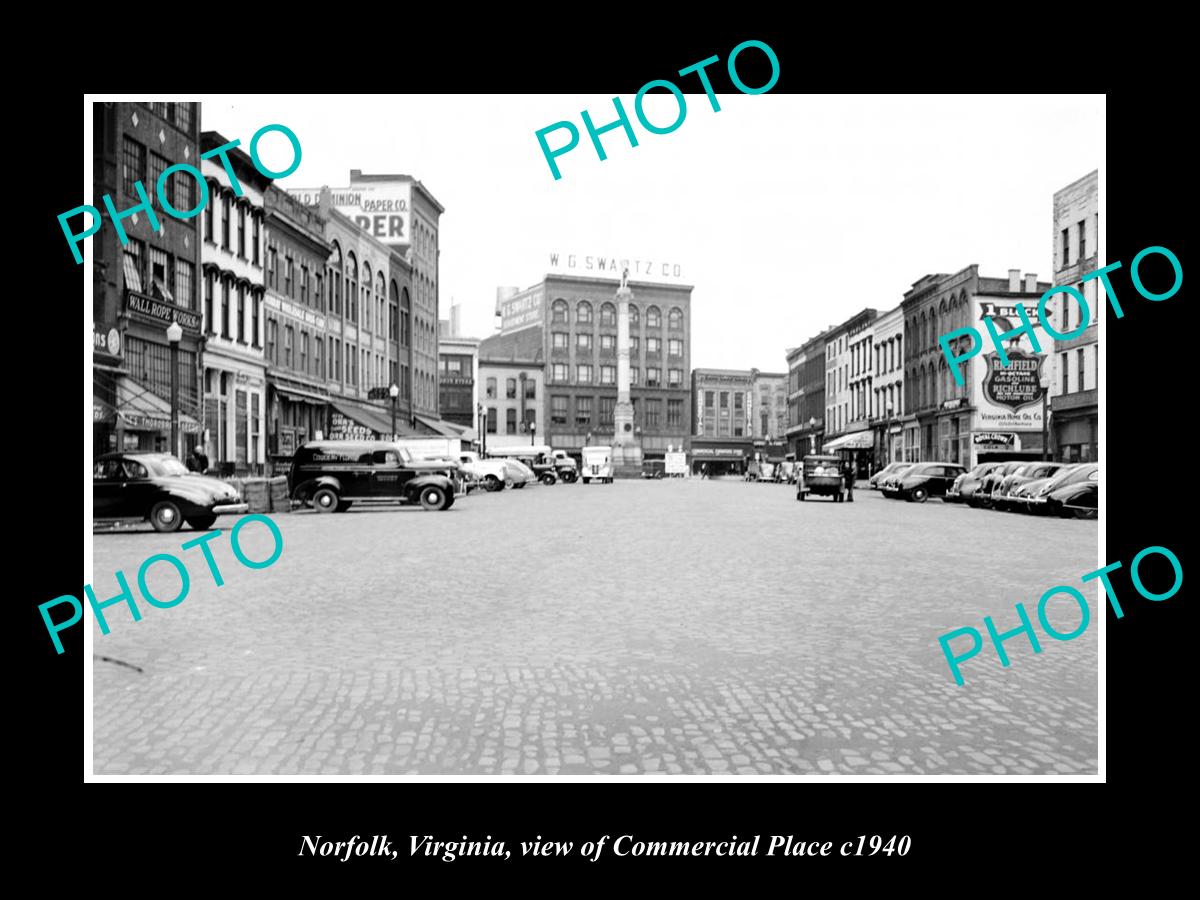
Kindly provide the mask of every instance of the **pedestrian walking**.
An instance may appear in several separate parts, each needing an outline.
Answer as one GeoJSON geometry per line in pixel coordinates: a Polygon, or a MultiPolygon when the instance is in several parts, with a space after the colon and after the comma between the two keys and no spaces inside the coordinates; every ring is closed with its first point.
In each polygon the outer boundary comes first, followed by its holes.
{"type": "Polygon", "coordinates": [[[707,467],[706,463],[702,463],[700,469],[700,476],[702,480],[707,478],[707,467]]]}
{"type": "Polygon", "coordinates": [[[845,470],[846,494],[846,502],[853,502],[853,492],[855,477],[856,475],[854,462],[851,460],[846,463],[845,470]]]}

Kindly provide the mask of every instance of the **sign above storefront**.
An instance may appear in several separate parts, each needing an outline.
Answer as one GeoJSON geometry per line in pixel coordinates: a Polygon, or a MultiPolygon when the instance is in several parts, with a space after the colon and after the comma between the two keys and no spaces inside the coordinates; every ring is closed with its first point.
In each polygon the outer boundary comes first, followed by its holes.
{"type": "Polygon", "coordinates": [[[324,316],[317,314],[306,308],[276,296],[268,292],[263,299],[267,309],[278,311],[320,330],[326,329],[326,320],[324,316]]]}
{"type": "Polygon", "coordinates": [[[97,355],[106,355],[119,360],[121,351],[121,339],[120,332],[115,328],[104,329],[93,324],[93,352],[97,355]]]}
{"type": "Polygon", "coordinates": [[[1016,437],[1015,433],[991,432],[977,432],[972,435],[972,443],[976,445],[990,445],[1011,446],[1015,444],[1016,437]]]}
{"type": "Polygon", "coordinates": [[[140,317],[167,325],[175,320],[186,331],[198,334],[201,330],[201,316],[196,312],[179,307],[169,302],[153,298],[147,295],[132,291],[126,291],[126,310],[140,317]]]}

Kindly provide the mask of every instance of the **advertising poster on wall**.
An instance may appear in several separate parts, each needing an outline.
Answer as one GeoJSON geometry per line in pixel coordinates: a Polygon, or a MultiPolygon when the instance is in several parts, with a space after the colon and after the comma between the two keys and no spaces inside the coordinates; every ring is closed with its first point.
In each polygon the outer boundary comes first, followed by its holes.
{"type": "Polygon", "coordinates": [[[501,321],[500,334],[507,334],[543,324],[545,300],[541,285],[516,293],[498,302],[497,308],[501,321]]]}
{"type": "MultiPolygon", "coordinates": [[[[1046,359],[1045,353],[1036,354],[1027,334],[1020,334],[1015,339],[1004,342],[1007,366],[996,351],[984,352],[972,360],[972,404],[975,408],[974,431],[1041,431],[1043,422],[1043,396],[1046,392],[1044,366],[1046,359]]],[[[1012,303],[978,295],[976,299],[979,331],[985,334],[983,318],[990,316],[998,333],[1003,334],[1019,327],[1022,323],[1012,303]]],[[[1037,338],[1043,349],[1052,346],[1051,339],[1039,328],[1037,338]]]]}

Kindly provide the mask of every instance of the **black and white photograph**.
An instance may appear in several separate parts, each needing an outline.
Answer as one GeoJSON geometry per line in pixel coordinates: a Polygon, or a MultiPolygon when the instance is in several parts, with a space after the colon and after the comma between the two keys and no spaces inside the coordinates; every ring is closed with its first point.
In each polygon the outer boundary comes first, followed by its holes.
{"type": "MultiPolygon", "coordinates": [[[[88,586],[40,606],[47,647],[83,630],[89,780],[200,779],[758,780],[1102,779],[1100,628],[1110,604],[1101,548],[1105,452],[1101,321],[1116,291],[1126,309],[1173,293],[1170,247],[1106,273],[1104,95],[802,95],[771,92],[772,53],[752,41],[726,69],[727,47],[702,84],[693,70],[634,94],[214,94],[86,95],[84,205],[61,216],[62,252],[86,273],[90,466],[88,586]]],[[[1137,561],[1148,595],[1169,592],[1175,557],[1161,546],[1137,561]]]]}

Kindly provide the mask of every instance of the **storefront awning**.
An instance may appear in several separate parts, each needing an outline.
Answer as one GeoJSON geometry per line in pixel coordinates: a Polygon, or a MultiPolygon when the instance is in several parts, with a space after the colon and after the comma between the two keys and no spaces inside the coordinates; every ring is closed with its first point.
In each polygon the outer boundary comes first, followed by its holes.
{"type": "Polygon", "coordinates": [[[420,415],[414,415],[415,419],[440,436],[459,438],[463,437],[462,430],[452,424],[439,419],[434,419],[420,415]]]}
{"type": "MultiPolygon", "coordinates": [[[[169,402],[127,376],[121,376],[116,379],[117,404],[115,410],[126,428],[130,430],[158,431],[169,432],[171,427],[171,410],[169,402]]],[[[178,415],[179,430],[184,433],[199,434],[201,429],[196,419],[180,411],[178,415]]]]}
{"type": "Polygon", "coordinates": [[[297,388],[275,384],[273,388],[278,395],[293,401],[323,406],[330,402],[330,398],[326,395],[322,395],[297,388]]]}
{"type": "Polygon", "coordinates": [[[823,452],[833,452],[843,450],[865,450],[874,448],[874,433],[868,430],[843,435],[828,441],[824,444],[823,452]]]}

